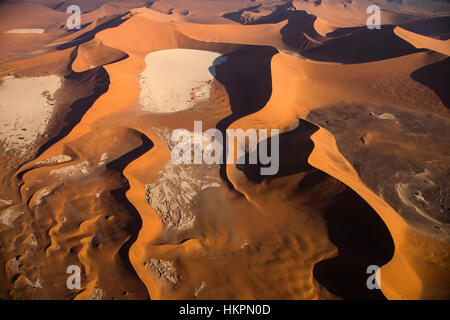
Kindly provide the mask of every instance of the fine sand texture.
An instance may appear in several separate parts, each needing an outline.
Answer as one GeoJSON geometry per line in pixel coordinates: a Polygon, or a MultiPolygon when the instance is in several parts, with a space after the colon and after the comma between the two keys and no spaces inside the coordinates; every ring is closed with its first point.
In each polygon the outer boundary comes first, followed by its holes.
{"type": "Polygon", "coordinates": [[[185,0],[127,1],[89,0],[66,1],[47,0],[30,2],[10,1],[0,4],[0,165],[0,299],[74,299],[81,300],[146,299],[450,299],[450,195],[450,117],[448,36],[450,9],[446,1],[376,1],[383,7],[381,30],[368,30],[366,8],[375,1],[355,0],[290,1],[286,0],[185,0]],[[210,143],[204,134],[194,133],[194,121],[202,121],[202,130],[268,129],[267,142],[279,141],[279,170],[274,176],[261,175],[262,164],[174,164],[170,158],[176,143],[170,139],[174,130],[181,129],[194,139],[183,144],[193,152],[210,143]],[[76,2],[82,9],[82,29],[69,31],[65,26],[66,7],[76,2]],[[68,290],[66,269],[73,264],[81,268],[81,289],[68,290]],[[367,289],[368,266],[379,266],[380,290],[367,289]],[[6,33],[15,29],[44,29],[44,33],[6,33]],[[279,136],[270,136],[271,129],[279,129],[279,136]]]}

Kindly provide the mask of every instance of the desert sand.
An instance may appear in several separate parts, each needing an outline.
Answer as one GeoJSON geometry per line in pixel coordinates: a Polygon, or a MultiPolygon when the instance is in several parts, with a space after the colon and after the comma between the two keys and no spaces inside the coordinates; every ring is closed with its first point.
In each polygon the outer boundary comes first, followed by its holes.
{"type": "Polygon", "coordinates": [[[366,9],[373,1],[192,0],[122,1],[75,1],[82,9],[83,29],[69,32],[64,26],[68,2],[46,1],[8,1],[0,5],[0,83],[1,140],[10,142],[23,127],[31,135],[11,152],[1,152],[0,217],[0,299],[446,299],[450,297],[449,141],[448,44],[449,3],[422,1],[379,1],[383,7],[381,31],[366,29],[366,9]],[[280,171],[274,176],[261,176],[260,165],[213,164],[175,165],[171,162],[171,133],[178,128],[193,132],[194,121],[202,121],[204,129],[279,129],[280,171]],[[72,264],[81,267],[81,289],[68,290],[66,268],[72,264]],[[367,290],[367,269],[371,265],[380,266],[381,290],[367,290]],[[5,33],[14,29],[46,29],[42,34],[5,33]],[[56,99],[52,113],[42,92],[46,90],[56,99]]]}

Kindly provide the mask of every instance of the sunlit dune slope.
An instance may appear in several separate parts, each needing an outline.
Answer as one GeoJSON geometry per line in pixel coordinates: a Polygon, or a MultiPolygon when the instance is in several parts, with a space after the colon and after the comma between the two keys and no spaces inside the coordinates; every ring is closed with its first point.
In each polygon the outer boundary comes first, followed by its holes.
{"type": "Polygon", "coordinates": [[[396,35],[400,37],[413,44],[417,48],[421,49],[422,48],[430,49],[443,54],[449,55],[450,51],[450,40],[445,40],[431,39],[425,36],[422,36],[401,28],[402,27],[396,27],[394,31],[396,35]]]}
{"type": "Polygon", "coordinates": [[[111,48],[105,46],[100,42],[96,41],[92,41],[87,43],[83,44],[78,47],[77,58],[72,65],[73,70],[76,72],[81,72],[101,66],[108,64],[127,58],[127,54],[119,50],[111,48]]]}

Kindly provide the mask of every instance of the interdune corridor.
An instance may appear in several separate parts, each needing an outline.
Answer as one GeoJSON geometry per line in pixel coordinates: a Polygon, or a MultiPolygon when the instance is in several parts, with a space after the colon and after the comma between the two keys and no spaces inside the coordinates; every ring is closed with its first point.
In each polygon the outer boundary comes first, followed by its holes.
{"type": "Polygon", "coordinates": [[[385,0],[381,30],[366,28],[366,1],[327,1],[311,2],[279,0],[242,0],[77,1],[82,11],[80,30],[67,30],[67,2],[41,1],[10,1],[0,4],[0,183],[0,299],[112,300],[117,299],[450,299],[450,189],[449,32],[450,7],[444,3],[416,4],[407,10],[398,3],[385,0]],[[267,144],[279,140],[279,169],[277,175],[261,175],[261,164],[175,164],[171,158],[173,130],[184,129],[193,134],[195,121],[202,121],[203,130],[216,129],[223,134],[229,129],[279,129],[279,136],[267,136],[267,144]],[[80,289],[67,288],[68,266],[77,266],[81,269],[80,289]],[[368,266],[379,266],[380,291],[368,288],[368,266]]]}

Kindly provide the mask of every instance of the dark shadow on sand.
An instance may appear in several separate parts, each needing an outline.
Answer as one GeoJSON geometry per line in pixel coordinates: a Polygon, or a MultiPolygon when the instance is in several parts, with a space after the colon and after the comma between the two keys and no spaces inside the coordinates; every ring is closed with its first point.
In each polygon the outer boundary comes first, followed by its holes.
{"type": "MultiPolygon", "coordinates": [[[[314,278],[323,286],[336,295],[345,299],[384,299],[384,296],[380,290],[369,290],[366,284],[367,278],[371,275],[366,273],[367,267],[371,265],[382,266],[392,259],[394,251],[394,244],[389,231],[384,223],[375,211],[355,192],[348,187],[333,199],[332,203],[325,208],[324,216],[327,226],[329,239],[338,249],[338,256],[333,258],[322,261],[316,264],[313,271],[314,278]]],[[[258,184],[267,179],[271,179],[294,175],[300,173],[306,173],[296,188],[299,194],[308,194],[308,191],[333,178],[308,164],[308,159],[314,147],[311,137],[320,127],[299,118],[299,126],[293,130],[279,135],[280,155],[280,170],[275,176],[264,176],[260,174],[261,165],[237,165],[238,169],[242,170],[248,179],[258,184]]],[[[268,138],[268,144],[272,143],[268,138]]]]}
{"type": "MultiPolygon", "coordinates": [[[[68,135],[100,96],[107,92],[110,82],[109,75],[103,67],[100,67],[79,73],[71,71],[64,79],[64,87],[71,88],[67,90],[76,90],[78,86],[82,86],[84,82],[91,81],[95,84],[93,88],[90,89],[91,94],[77,100],[70,104],[69,109],[62,119],[54,119],[58,123],[64,123],[56,135],[48,140],[39,148],[35,158],[39,157],[43,153],[56,143],[68,135]]],[[[26,170],[20,171],[17,175],[18,180],[23,178],[24,174],[35,168],[33,167],[26,170]]]]}
{"type": "Polygon", "coordinates": [[[67,81],[70,88],[72,82],[76,89],[77,84],[86,81],[86,79],[92,79],[96,86],[92,90],[92,94],[75,101],[70,106],[70,111],[65,115],[64,120],[65,125],[56,136],[45,143],[39,150],[37,156],[39,156],[54,144],[69,134],[72,130],[81,120],[85,114],[100,96],[107,92],[110,82],[109,75],[103,67],[101,67],[82,72],[80,73],[72,72],[64,78],[67,81]]]}
{"type": "Polygon", "coordinates": [[[300,10],[302,11],[295,11],[290,13],[288,17],[288,22],[280,31],[281,36],[284,43],[295,51],[300,53],[304,49],[302,48],[308,47],[309,40],[305,37],[304,32],[309,34],[313,32],[315,33],[314,24],[316,17],[305,12],[306,11],[300,10]]]}
{"type": "Polygon", "coordinates": [[[359,300],[373,300],[386,299],[380,289],[368,290],[367,285],[367,279],[371,274],[367,274],[367,268],[371,265],[382,266],[391,260],[395,249],[392,238],[388,229],[376,212],[357,194],[348,187],[344,192],[338,195],[333,203],[327,207],[324,217],[327,224],[329,238],[338,249],[338,256],[319,262],[314,266],[313,275],[316,280],[331,292],[344,299],[359,300]]]}
{"type": "Polygon", "coordinates": [[[383,60],[403,56],[422,51],[416,48],[406,41],[396,36],[393,30],[394,26],[383,25],[380,30],[375,29],[371,30],[365,27],[358,28],[347,35],[332,39],[327,41],[321,45],[300,53],[308,59],[331,62],[337,62],[346,64],[363,63],[383,60]]]}
{"type": "Polygon", "coordinates": [[[430,37],[441,40],[448,40],[450,37],[450,17],[446,16],[448,17],[443,17],[427,19],[403,24],[399,26],[407,30],[424,36],[430,37]]]}
{"type": "MultiPolygon", "coordinates": [[[[129,152],[117,159],[107,164],[106,167],[109,170],[120,172],[125,187],[119,189],[113,190],[110,192],[117,202],[127,210],[130,214],[127,221],[126,231],[130,234],[130,238],[122,246],[119,251],[119,255],[129,271],[138,279],[139,279],[129,259],[129,252],[131,245],[135,242],[142,227],[142,221],[139,213],[126,196],[126,192],[130,189],[127,179],[123,176],[123,172],[126,166],[153,148],[154,145],[151,140],[147,138],[144,134],[140,133],[142,144],[141,146],[129,152]]],[[[144,284],[139,280],[142,285],[142,291],[148,294],[144,284]]]]}
{"type": "Polygon", "coordinates": [[[393,31],[394,26],[390,25],[383,25],[380,30],[369,30],[366,26],[362,27],[342,28],[330,33],[325,37],[316,33],[314,26],[315,16],[310,15],[303,11],[295,11],[290,14],[287,25],[280,30],[282,41],[293,50],[305,57],[309,59],[320,61],[334,62],[347,64],[373,62],[402,56],[422,51],[395,35],[393,31]],[[305,35],[309,36],[309,40],[305,35]]]}
{"type": "MultiPolygon", "coordinates": [[[[287,9],[292,8],[292,4],[289,2],[277,5],[275,9],[271,14],[261,18],[249,24],[273,24],[281,22],[287,19],[290,13],[287,9]]],[[[257,12],[262,5],[263,4],[259,4],[254,6],[242,9],[241,10],[224,14],[222,17],[235,22],[243,24],[243,21],[241,19],[243,12],[257,12]]]]}
{"type": "MultiPolygon", "coordinates": [[[[272,91],[271,62],[272,58],[278,52],[274,47],[260,46],[248,46],[229,53],[215,61],[214,66],[211,70],[217,80],[226,88],[230,101],[232,114],[217,123],[216,128],[221,131],[224,137],[226,137],[226,130],[232,123],[241,118],[261,110],[267,103],[271,97],[272,91]],[[225,56],[226,61],[222,60],[225,56]]],[[[221,165],[221,177],[231,186],[226,176],[226,165],[221,165]]],[[[226,140],[223,145],[226,146],[226,140]]]]}
{"type": "MultiPolygon", "coordinates": [[[[286,132],[279,134],[279,172],[275,175],[267,176],[261,175],[261,168],[270,166],[269,165],[255,164],[249,164],[248,155],[244,165],[237,164],[237,168],[241,170],[246,176],[250,180],[254,182],[259,183],[267,179],[273,179],[293,175],[299,173],[313,170],[314,168],[308,164],[308,158],[314,148],[314,144],[310,138],[319,128],[315,125],[300,118],[298,127],[291,131],[286,132]]],[[[267,145],[271,146],[273,142],[271,138],[267,138],[267,145]]]]}
{"type": "Polygon", "coordinates": [[[447,57],[445,60],[425,66],[417,70],[411,74],[411,78],[416,81],[426,86],[435,92],[439,96],[443,103],[447,108],[450,108],[449,76],[450,74],[450,58],[447,57]]]}
{"type": "Polygon", "coordinates": [[[56,49],[61,50],[63,50],[77,46],[81,44],[89,41],[93,39],[97,33],[109,28],[114,28],[119,26],[127,20],[122,18],[127,15],[129,12],[126,13],[121,15],[115,18],[96,27],[92,30],[85,33],[76,38],[72,41],[68,43],[65,43],[56,47],[56,49]]]}

